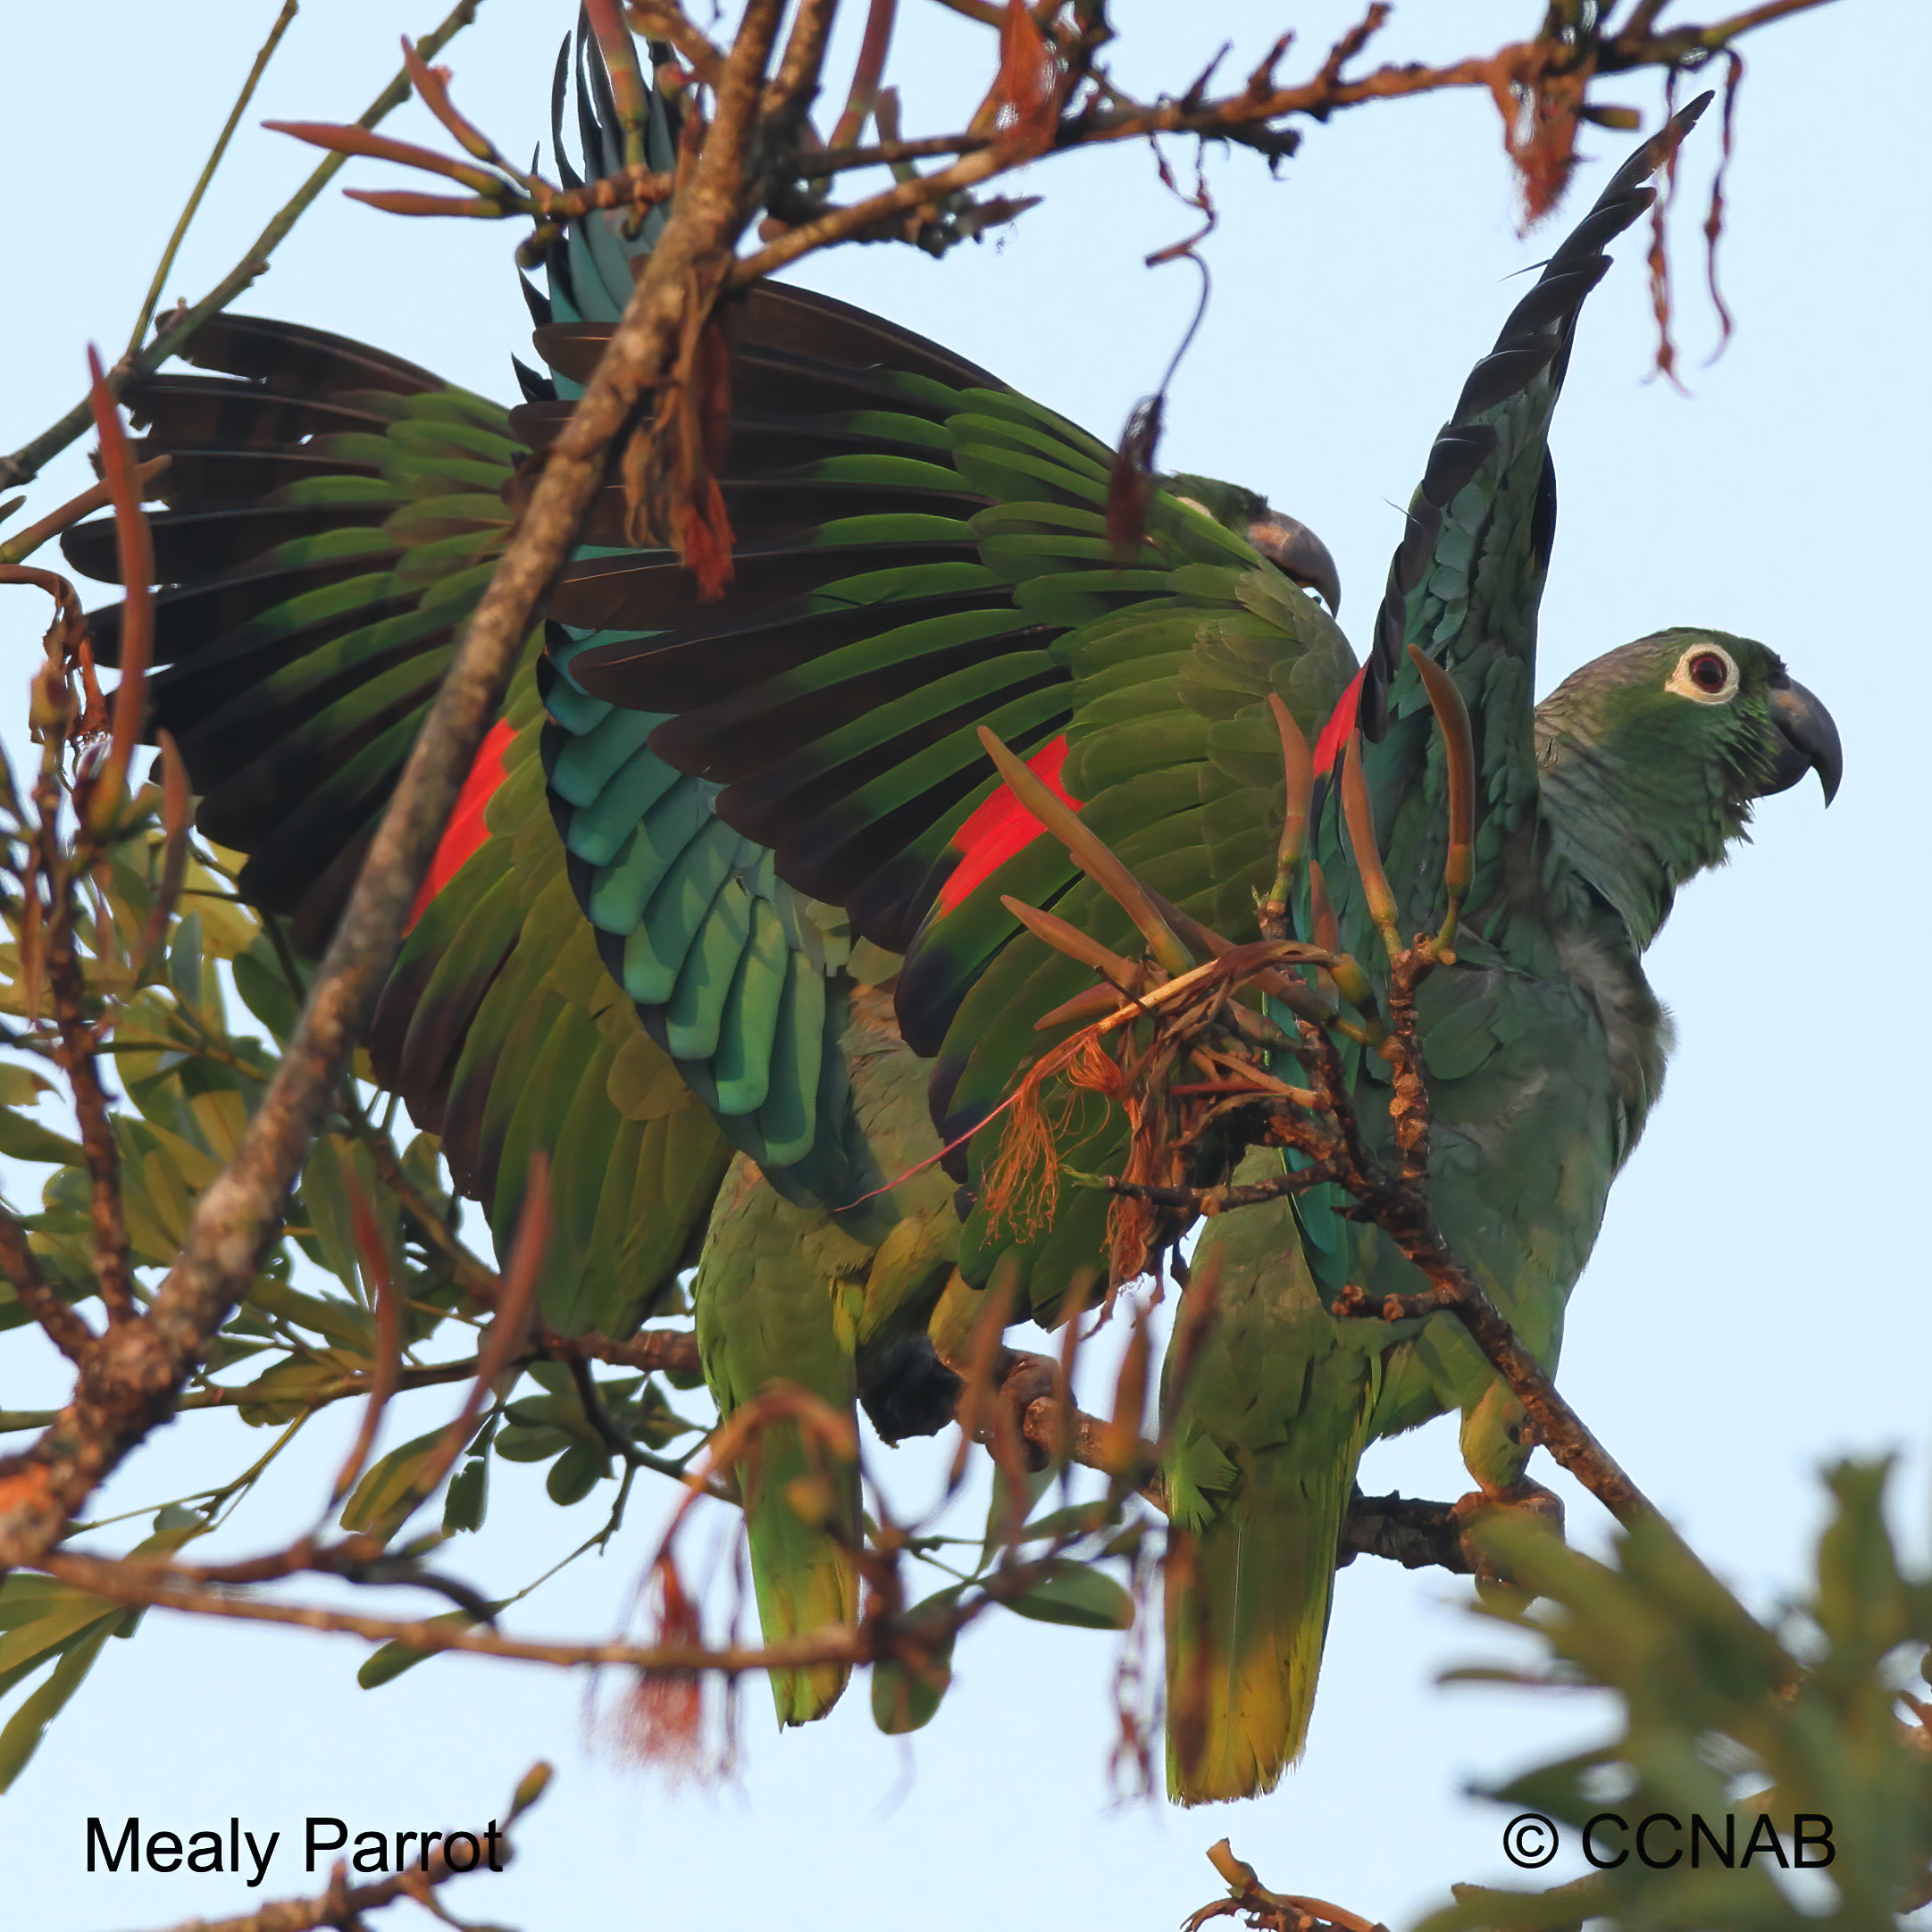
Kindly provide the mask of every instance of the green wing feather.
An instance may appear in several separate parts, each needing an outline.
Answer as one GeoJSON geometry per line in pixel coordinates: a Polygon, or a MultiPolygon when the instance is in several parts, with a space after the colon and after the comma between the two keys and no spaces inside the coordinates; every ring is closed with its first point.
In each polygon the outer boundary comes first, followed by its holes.
{"type": "MultiPolygon", "coordinates": [[[[1443,765],[1420,678],[1405,654],[1414,645],[1451,671],[1470,711],[1477,759],[1476,872],[1464,921],[1470,933],[1534,972],[1552,964],[1538,919],[1514,920],[1506,887],[1507,857],[1534,836],[1539,796],[1534,743],[1535,619],[1556,528],[1556,481],[1546,438],[1585,299],[1609,270],[1606,245],[1643,214],[1656,197],[1648,180],[1703,109],[1700,100],[1629,157],[1505,322],[1492,353],[1475,367],[1431,451],[1393,561],[1360,697],[1359,719],[1369,742],[1365,760],[1389,874],[1411,931],[1440,916],[1445,826],[1443,765]]],[[[1358,906],[1337,904],[1352,944],[1367,938],[1367,924],[1358,906]]],[[[1325,830],[1329,850],[1340,851],[1339,802],[1331,799],[1325,830]]]]}
{"type": "MultiPolygon", "coordinates": [[[[154,517],[162,617],[150,690],[154,722],[176,734],[197,790],[202,830],[248,854],[241,890],[265,910],[289,917],[298,947],[319,952],[451,652],[455,630],[480,592],[511,522],[501,491],[523,451],[502,409],[364,347],[287,324],[223,315],[205,327],[192,349],[205,373],[154,378],[132,397],[149,453],[171,452],[165,509],[154,517]]],[[[542,1288],[547,1318],[565,1332],[631,1328],[690,1262],[730,1149],[608,978],[570,891],[538,752],[544,728],[534,639],[505,699],[505,779],[487,808],[487,836],[422,912],[385,991],[370,1042],[380,1077],[405,1093],[419,1123],[440,1134],[458,1186],[480,1200],[499,1242],[514,1227],[532,1151],[552,1156],[554,1234],[542,1288]]],[[[70,531],[66,548],[79,568],[113,578],[112,523],[70,531]]],[[[119,610],[94,616],[104,657],[117,656],[119,610]]]]}
{"type": "MultiPolygon", "coordinates": [[[[1081,882],[1065,852],[1037,840],[955,904],[944,895],[956,836],[998,787],[976,735],[984,724],[1027,755],[1066,734],[1066,781],[1099,830],[1190,912],[1243,927],[1271,874],[1281,778],[1267,694],[1277,689],[1317,731],[1355,668],[1327,615],[1234,534],[1179,500],[1157,498],[1142,558],[1117,568],[1104,519],[1110,451],[1081,431],[983,377],[942,385],[945,353],[820,297],[769,289],[755,293],[735,322],[736,361],[758,404],[757,436],[733,439],[724,492],[793,527],[740,548],[738,581],[723,600],[669,628],[664,564],[645,553],[588,556],[553,606],[586,622],[553,652],[592,732],[613,730],[608,703],[649,726],[648,751],[710,787],[709,810],[769,857],[778,886],[841,907],[853,934],[892,951],[913,945],[896,991],[899,1026],[915,1050],[935,1056],[933,1116],[949,1139],[986,1115],[1041,1044],[1030,1017],[1082,983],[999,905],[1001,893],[1073,906],[1096,935],[1137,951],[1122,914],[1081,882]],[[961,499],[968,514],[949,519],[911,511],[811,524],[832,464],[848,479],[917,440],[925,450],[921,481],[961,499]],[[787,414],[762,372],[782,355],[792,397],[823,403],[861,377],[874,401],[896,390],[897,411],[787,414]],[[774,347],[816,329],[814,358],[774,347]],[[776,474],[760,466],[774,449],[791,460],[776,474]],[[862,431],[878,439],[869,454],[849,447],[862,431]]],[[[633,993],[661,991],[684,958],[657,958],[658,922],[605,873],[592,873],[584,902],[606,931],[648,933],[649,956],[628,946],[621,967],[633,993]]],[[[1102,1218],[1074,1209],[1033,1300],[1047,1313],[1077,1267],[1090,1265],[1102,1218]]],[[[970,1224],[962,1257],[971,1279],[984,1280],[1010,1242],[970,1224]]],[[[581,323],[550,354],[581,355],[593,338],[581,323]]],[[[701,977],[685,983],[685,1005],[702,1012],[701,977]]],[[[573,775],[554,758],[553,788],[573,775]]]]}

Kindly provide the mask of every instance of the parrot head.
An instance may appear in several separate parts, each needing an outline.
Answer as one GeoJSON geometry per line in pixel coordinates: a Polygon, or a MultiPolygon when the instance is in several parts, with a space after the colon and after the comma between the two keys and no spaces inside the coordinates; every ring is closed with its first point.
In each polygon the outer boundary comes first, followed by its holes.
{"type": "Polygon", "coordinates": [[[1780,657],[1761,643],[1719,631],[1677,626],[1614,650],[1582,667],[1537,707],[1539,753],[1546,767],[1585,743],[1634,774],[1674,767],[1674,778],[1701,790],[1742,828],[1752,799],[1786,790],[1816,770],[1828,804],[1842,779],[1842,751],[1836,724],[1822,703],[1790,677],[1780,657]]]}
{"type": "Polygon", "coordinates": [[[1325,543],[1305,525],[1272,508],[1261,495],[1240,486],[1193,474],[1168,474],[1156,478],[1157,487],[1198,509],[1241,536],[1299,586],[1319,593],[1333,615],[1339,611],[1341,592],[1338,570],[1325,543]]]}
{"type": "Polygon", "coordinates": [[[1624,915],[1639,947],[1646,945],[1668,912],[1675,890],[1695,873],[1722,861],[1730,842],[1744,835],[1753,800],[1787,790],[1815,771],[1828,805],[1842,782],[1843,755],[1836,726],[1824,705],[1790,676],[1777,653],[1754,640],[1711,630],[1679,626],[1627,645],[1582,666],[1536,707],[1536,741],[1548,820],[1571,849],[1578,866],[1624,915]]]}

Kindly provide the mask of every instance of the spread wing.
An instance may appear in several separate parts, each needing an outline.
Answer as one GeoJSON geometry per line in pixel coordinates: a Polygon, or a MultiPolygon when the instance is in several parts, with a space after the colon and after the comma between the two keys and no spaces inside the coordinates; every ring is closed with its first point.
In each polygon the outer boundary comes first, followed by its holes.
{"type": "MultiPolygon", "coordinates": [[[[1504,858],[1511,842],[1533,834],[1539,795],[1534,747],[1534,678],[1537,610],[1555,533],[1556,483],[1547,438],[1584,301],[1610,268],[1607,245],[1641,217],[1656,197],[1649,179],[1664,164],[1710,97],[1703,96],[1628,158],[1510,315],[1491,353],[1476,365],[1433,447],[1410,506],[1377,617],[1356,715],[1369,743],[1365,759],[1388,871],[1413,931],[1439,918],[1445,825],[1441,758],[1419,676],[1405,653],[1413,645],[1452,671],[1470,712],[1477,757],[1476,873],[1468,900],[1469,933],[1510,951],[1511,916],[1504,888],[1504,858]]],[[[1336,867],[1337,909],[1352,944],[1369,944],[1369,927],[1345,868],[1336,867]]],[[[1326,847],[1342,850],[1338,799],[1326,805],[1326,847]]]]}
{"type": "MultiPolygon", "coordinates": [[[[160,590],[150,717],[178,738],[197,792],[203,832],[249,855],[240,888],[310,954],[321,950],[454,647],[455,632],[487,580],[511,523],[501,492],[523,451],[502,409],[378,351],[293,324],[222,315],[202,329],[191,349],[201,373],[153,377],[130,397],[150,454],[171,455],[154,527],[160,590]]],[[[531,1148],[554,1150],[556,1228],[544,1290],[548,1317],[565,1330],[631,1326],[689,1259],[730,1148],[606,976],[571,893],[542,780],[537,639],[532,639],[444,843],[369,1041],[379,1079],[406,1093],[418,1123],[439,1134],[458,1187],[480,1200],[499,1236],[514,1222],[531,1148]]],[[[70,531],[65,552],[80,571],[113,581],[117,568],[109,520],[70,531]]],[[[92,615],[96,648],[113,663],[121,618],[118,606],[92,615]]]]}
{"type": "MultiPolygon", "coordinates": [[[[549,1145],[569,1175],[551,1313],[562,1325],[621,1326],[683,1261],[733,1142],[782,1191],[836,1206],[852,1184],[841,1041],[849,989],[893,976],[907,1039],[936,1059],[934,1116],[954,1135],[979,1120],[1042,1042],[1031,1022],[1084,979],[1016,926],[1000,895],[1058,905],[1107,942],[1134,950],[1123,922],[996,782],[975,735],[986,724],[1024,754],[1177,905],[1239,931],[1270,867],[1280,782],[1265,695],[1279,690],[1311,731],[1330,710],[1353,663],[1326,614],[1239,538],[1187,503],[1157,495],[1140,556],[1119,568],[1104,530],[1109,449],[949,352],[827,297],[766,286],[733,305],[732,431],[723,488],[739,541],[731,594],[705,605],[674,556],[626,543],[622,483],[603,489],[454,818],[377,1022],[371,1050],[501,1230],[514,1217],[529,1150],[549,1145]]],[[[629,291],[631,259],[652,240],[601,214],[570,228],[532,304],[547,377],[523,371],[524,406],[508,414],[374,350],[284,324],[222,317],[197,339],[202,375],[155,379],[136,399],[175,462],[156,531],[163,590],[154,710],[183,745],[208,833],[251,855],[243,889],[314,950],[331,924],[465,615],[507,533],[513,466],[555,433],[629,291]]],[[[1099,1234],[1071,1217],[1034,1288],[1044,1307],[1099,1234]]],[[[613,119],[593,61],[578,88],[589,152],[603,156],[613,119]]],[[[111,533],[101,524],[70,535],[79,566],[112,575],[111,533]]],[[[967,1241],[982,1276],[999,1250],[979,1229],[967,1241]]],[[[96,619],[111,659],[116,613],[96,619]]],[[[670,155],[661,106],[650,138],[670,155]]]]}
{"type": "MultiPolygon", "coordinates": [[[[737,582],[722,604],[693,607],[668,557],[611,548],[571,567],[551,608],[573,627],[562,672],[573,695],[648,723],[648,753],[709,788],[714,821],[768,855],[777,882],[841,910],[858,941],[905,957],[895,995],[907,1043],[934,1058],[933,1116],[949,1141],[975,1125],[1044,1043],[1033,1020],[1091,981],[1025,933],[1000,902],[1006,893],[1069,913],[1106,944],[1139,951],[1125,919],[998,783],[976,734],[988,725],[1071,800],[1142,874],[1188,912],[1244,934],[1272,872],[1280,808],[1280,753],[1266,698],[1275,689],[1314,732],[1347,684],[1354,661],[1327,614],[1237,536],[1181,500],[1157,495],[1140,556],[1119,568],[1105,534],[1110,451],[1086,433],[921,341],[823,297],[757,290],[737,322],[734,431],[723,489],[740,531],[737,582]]],[[[623,863],[613,856],[580,880],[580,894],[633,997],[652,991],[654,915],[611,891],[623,863]]],[[[1095,1252],[1102,1218],[1066,1210],[1033,1291],[1044,1309],[1095,1252]]],[[[963,1266],[982,1279],[1004,1250],[1033,1275],[1034,1249],[974,1227],[963,1266]]],[[[550,356],[589,353],[591,331],[538,337],[550,356]]],[[[622,506],[610,488],[607,532],[622,506]]]]}

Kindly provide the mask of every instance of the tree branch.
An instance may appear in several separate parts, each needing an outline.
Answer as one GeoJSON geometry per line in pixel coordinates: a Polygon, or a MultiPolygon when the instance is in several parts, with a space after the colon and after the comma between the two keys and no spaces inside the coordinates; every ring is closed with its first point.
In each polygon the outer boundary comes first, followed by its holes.
{"type": "Polygon", "coordinates": [[[715,88],[722,79],[726,62],[725,53],[696,26],[675,0],[626,0],[625,12],[632,26],[650,38],[668,42],[704,84],[715,88]]]}
{"type": "Polygon", "coordinates": [[[124,356],[136,357],[182,241],[266,67],[297,12],[297,0],[286,0],[256,55],[232,108],[168,240],[130,333],[124,356]]]}
{"type": "Polygon", "coordinates": [[[1275,1893],[1262,1885],[1254,1869],[1234,1854],[1225,1837],[1209,1849],[1207,1855],[1227,1885],[1229,1895],[1198,1910],[1183,1921],[1182,1932],[1197,1932],[1216,1917],[1244,1915],[1253,1932],[1387,1932],[1387,1928],[1351,1911],[1317,1897],[1275,1893]]]}
{"type": "Polygon", "coordinates": [[[272,1902],[246,1915],[212,1921],[197,1919],[182,1924],[175,1932],[314,1932],[326,1926],[345,1932],[362,1932],[362,1916],[406,1896],[449,1924],[460,1924],[433,1902],[432,1891],[451,1878],[479,1868],[498,1872],[515,1855],[506,1836],[510,1827],[541,1794],[550,1777],[550,1767],[540,1762],[523,1777],[501,1826],[493,1819],[482,1832],[453,1834],[472,1838],[479,1847],[476,1859],[466,1868],[452,1867],[445,1855],[449,1838],[424,1851],[421,1869],[414,1872],[406,1869],[369,1884],[348,1886],[347,1861],[336,1861],[327,1889],[317,1897],[272,1902]]]}
{"type": "MultiPolygon", "coordinates": [[[[176,353],[208,318],[224,308],[264,271],[271,255],[342,165],[346,156],[333,155],[322,163],[263,230],[233,269],[194,306],[178,313],[144,349],[117,364],[107,378],[110,393],[118,398],[130,381],[156,369],[176,353]]],[[[0,462],[0,488],[30,481],[50,459],[82,434],[92,416],[89,403],[85,398],[50,428],[0,462]]],[[[420,56],[426,62],[473,19],[479,0],[460,0],[440,24],[417,45],[420,56]]],[[[357,125],[373,128],[412,92],[406,71],[399,71],[360,118],[357,125]]]]}
{"type": "MultiPolygon", "coordinates": [[[[346,1635],[431,1652],[456,1651],[559,1667],[619,1666],[648,1672],[708,1670],[737,1675],[754,1670],[795,1669],[827,1661],[857,1665],[870,1661],[880,1649],[875,1635],[857,1627],[835,1625],[768,1646],[707,1646],[699,1642],[640,1644],[618,1642],[588,1644],[522,1640],[434,1620],[393,1619],[233,1595],[180,1580],[180,1571],[171,1564],[105,1559],[63,1550],[48,1553],[33,1567],[61,1580],[119,1602],[176,1610],[188,1613],[346,1635]]],[[[894,1620],[898,1635],[925,1641],[951,1634],[992,1598],[894,1620]]]]}
{"type": "Polygon", "coordinates": [[[308,1146],[320,1128],[393,962],[402,929],[456,799],[527,639],[534,613],[603,474],[603,454],[642,395],[673,364],[691,304],[715,284],[751,209],[751,128],[782,9],[781,0],[751,0],[720,83],[716,118],[676,214],[652,254],[581,403],[549,452],[521,522],[471,620],[411,754],[310,992],[301,1020],[233,1161],[201,1194],[186,1242],[145,1319],[116,1327],[88,1357],[69,1407],[31,1451],[0,1464],[0,1569],[41,1555],[97,1483],[167,1415],[188,1374],[258,1270],[308,1146]]]}
{"type": "Polygon", "coordinates": [[[58,1350],[78,1367],[96,1339],[89,1326],[47,1284],[20,1223],[4,1209],[0,1209],[0,1269],[4,1269],[23,1309],[36,1321],[58,1350]]]}
{"type": "MultiPolygon", "coordinates": [[[[521,1362],[548,1359],[566,1363],[581,1359],[653,1372],[698,1376],[701,1368],[695,1335],[685,1330],[654,1329],[615,1342],[594,1334],[571,1338],[543,1334],[521,1362]]],[[[342,1401],[366,1397],[372,1391],[372,1375],[366,1371],[349,1371],[335,1380],[288,1392],[264,1393],[251,1384],[217,1384],[189,1390],[175,1400],[175,1413],[224,1408],[274,1406],[315,1410],[342,1401]]],[[[403,1367],[397,1385],[400,1392],[474,1380],[481,1359],[471,1357],[450,1362],[403,1367]]],[[[0,1434],[46,1427],[60,1418],[57,1410],[0,1411],[0,1434]]],[[[77,1348],[93,1340],[92,1331],[55,1295],[54,1306],[67,1312],[78,1326],[77,1348]]],[[[0,1223],[0,1270],[7,1270],[6,1223],[0,1223]]]]}

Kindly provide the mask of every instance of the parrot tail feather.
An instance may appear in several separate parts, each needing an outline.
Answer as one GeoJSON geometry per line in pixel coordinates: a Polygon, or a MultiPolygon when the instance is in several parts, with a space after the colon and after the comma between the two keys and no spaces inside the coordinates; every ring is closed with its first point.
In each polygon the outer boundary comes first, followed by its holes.
{"type": "MultiPolygon", "coordinates": [[[[759,1455],[740,1465],[737,1473],[746,1494],[746,1521],[755,1593],[765,1642],[769,1646],[857,1622],[857,1577],[848,1551],[856,1539],[858,1503],[857,1468],[831,1468],[801,1441],[796,1423],[780,1422],[765,1430],[759,1455]],[[849,1518],[852,1532],[842,1541],[828,1531],[829,1514],[849,1518]]],[[[837,1702],[850,1677],[849,1664],[824,1662],[768,1671],[780,1726],[805,1725],[824,1716],[837,1702]]]]}
{"type": "Polygon", "coordinates": [[[1167,1655],[1167,1770],[1170,1797],[1183,1805],[1245,1798],[1270,1791],[1303,1750],[1322,1659],[1341,1533],[1352,1490],[1356,1456],[1345,1455],[1270,1485],[1264,1507],[1226,1510],[1199,1528],[1171,1531],[1165,1581],[1167,1655]]]}

